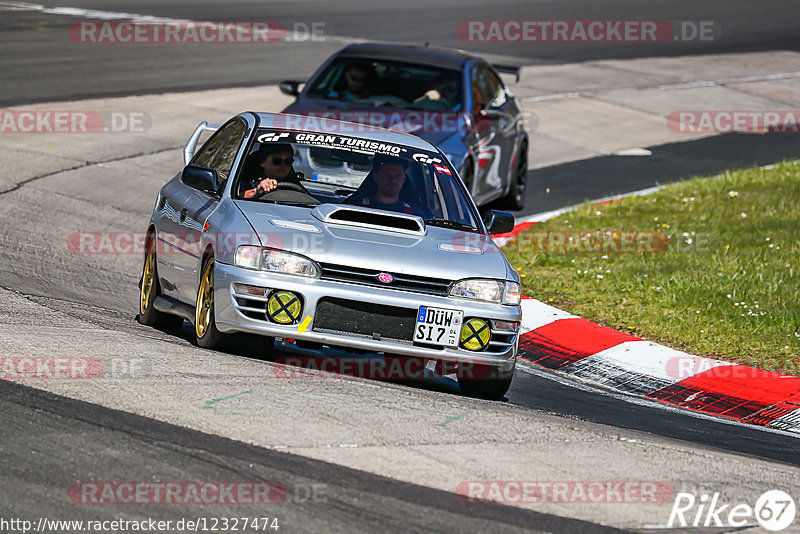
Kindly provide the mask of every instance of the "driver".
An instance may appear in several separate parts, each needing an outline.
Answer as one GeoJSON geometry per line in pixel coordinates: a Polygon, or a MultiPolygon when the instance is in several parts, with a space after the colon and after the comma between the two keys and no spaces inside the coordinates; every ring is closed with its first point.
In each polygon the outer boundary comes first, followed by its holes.
{"type": "Polygon", "coordinates": [[[292,171],[293,157],[293,149],[290,144],[278,143],[263,143],[254,157],[255,169],[245,169],[239,184],[239,196],[248,200],[261,192],[267,193],[275,189],[280,181],[285,181],[292,171]]]}
{"type": "Polygon", "coordinates": [[[343,75],[345,86],[342,90],[336,91],[332,91],[328,94],[328,98],[343,100],[356,100],[366,98],[370,93],[375,77],[375,70],[373,66],[367,63],[356,62],[347,66],[343,75]]]}

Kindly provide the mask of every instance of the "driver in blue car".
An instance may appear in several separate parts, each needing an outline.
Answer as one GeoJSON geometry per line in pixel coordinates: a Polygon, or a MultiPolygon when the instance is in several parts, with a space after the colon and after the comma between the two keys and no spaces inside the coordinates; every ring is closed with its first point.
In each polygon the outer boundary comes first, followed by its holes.
{"type": "Polygon", "coordinates": [[[250,160],[245,164],[239,184],[239,194],[241,198],[249,199],[260,193],[266,193],[275,189],[278,185],[278,181],[286,181],[290,174],[294,174],[292,166],[293,162],[293,149],[290,144],[278,143],[263,143],[257,152],[248,156],[250,160]]]}
{"type": "Polygon", "coordinates": [[[347,100],[347,101],[363,99],[369,96],[376,75],[374,67],[367,63],[360,63],[356,62],[347,66],[342,77],[344,83],[344,87],[330,92],[327,97],[331,99],[347,100]]]}
{"type": "Polygon", "coordinates": [[[407,179],[405,170],[408,166],[409,162],[403,159],[389,156],[376,155],[373,159],[372,166],[371,179],[374,183],[373,193],[354,200],[356,205],[416,215],[426,218],[430,216],[419,205],[413,205],[400,197],[407,179]]]}

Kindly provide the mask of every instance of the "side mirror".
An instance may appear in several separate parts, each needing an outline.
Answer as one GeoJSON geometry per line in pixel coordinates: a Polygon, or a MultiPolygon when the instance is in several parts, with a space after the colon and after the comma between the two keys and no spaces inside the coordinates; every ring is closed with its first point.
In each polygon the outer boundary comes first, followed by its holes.
{"type": "Polygon", "coordinates": [[[298,86],[306,82],[291,80],[286,80],[279,83],[279,88],[282,93],[291,96],[297,97],[300,93],[298,86]]]}
{"type": "Polygon", "coordinates": [[[514,215],[508,212],[493,210],[489,210],[484,217],[484,223],[488,230],[490,235],[506,233],[513,231],[515,223],[514,215]]]}
{"type": "Polygon", "coordinates": [[[184,169],[180,180],[186,185],[213,195],[217,195],[217,174],[215,170],[192,165],[188,165],[184,169]]]}

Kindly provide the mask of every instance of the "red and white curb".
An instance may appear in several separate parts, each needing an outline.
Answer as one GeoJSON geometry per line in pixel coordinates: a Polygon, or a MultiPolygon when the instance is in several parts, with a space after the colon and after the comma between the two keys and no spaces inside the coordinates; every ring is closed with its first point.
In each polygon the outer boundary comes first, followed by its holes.
{"type": "MultiPolygon", "coordinates": [[[[743,423],[800,433],[800,378],[688,354],[589,321],[530,298],[524,298],[522,302],[523,315],[520,338],[519,360],[628,394],[634,394],[682,408],[730,419],[743,423]]],[[[501,246],[532,225],[575,209],[571,208],[536,215],[520,221],[512,232],[494,237],[501,246]]],[[[624,196],[648,194],[660,188],[651,188],[624,196]]],[[[623,196],[617,196],[595,202],[607,202],[623,196]]]]}
{"type": "Polygon", "coordinates": [[[523,361],[626,393],[638,395],[675,406],[751,424],[800,433],[800,378],[707,358],[698,357],[590,322],[533,299],[524,299],[519,358],[523,361]]]}

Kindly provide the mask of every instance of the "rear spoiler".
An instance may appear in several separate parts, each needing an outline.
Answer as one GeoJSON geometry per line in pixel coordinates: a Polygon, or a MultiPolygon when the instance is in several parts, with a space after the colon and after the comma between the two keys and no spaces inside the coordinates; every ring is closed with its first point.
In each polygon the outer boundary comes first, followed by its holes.
{"type": "Polygon", "coordinates": [[[183,152],[185,165],[188,165],[194,155],[197,142],[202,133],[209,131],[216,131],[222,126],[218,124],[210,124],[204,120],[198,125],[185,146],[183,152]]]}
{"type": "Polygon", "coordinates": [[[507,65],[498,65],[494,64],[493,67],[497,72],[508,74],[512,74],[516,77],[516,81],[518,84],[520,77],[520,67],[511,66],[507,65]]]}

